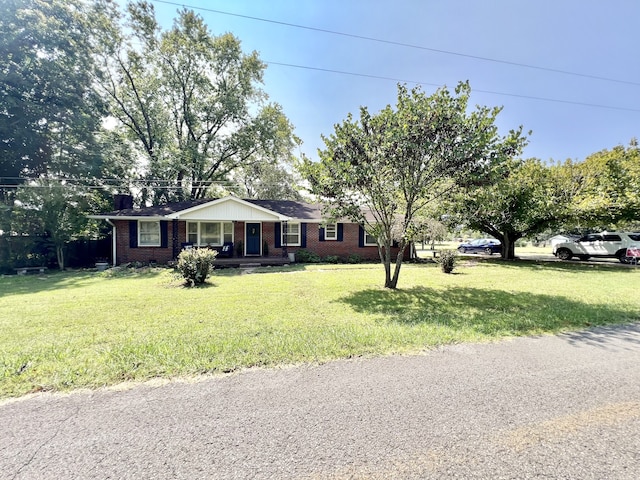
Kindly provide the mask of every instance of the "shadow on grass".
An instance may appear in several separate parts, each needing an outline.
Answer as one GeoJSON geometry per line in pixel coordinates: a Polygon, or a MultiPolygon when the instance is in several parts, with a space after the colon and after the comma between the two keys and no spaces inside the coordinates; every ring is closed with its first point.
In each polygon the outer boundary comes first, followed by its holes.
{"type": "Polygon", "coordinates": [[[49,272],[44,275],[27,275],[21,276],[13,275],[0,278],[0,298],[5,296],[35,293],[63,288],[76,288],[84,286],[86,282],[95,277],[99,273],[88,271],[77,271],[67,272],[49,272]]]}
{"type": "Polygon", "coordinates": [[[558,296],[488,290],[477,288],[454,287],[438,290],[422,287],[396,291],[372,289],[357,292],[338,300],[348,305],[357,312],[380,315],[382,321],[411,325],[429,325],[459,329],[465,329],[489,336],[525,335],[585,328],[591,326],[635,322],[640,321],[640,307],[627,309],[605,304],[587,304],[558,296]]]}
{"type": "Polygon", "coordinates": [[[98,272],[94,270],[84,270],[49,272],[44,275],[17,275],[7,276],[0,278],[0,298],[5,296],[16,295],[29,294],[62,289],[80,288],[85,286],[89,283],[99,279],[106,281],[122,278],[146,278],[159,275],[166,270],[162,268],[148,268],[144,269],[125,269],[119,272],[114,272],[114,269],[110,269],[103,272],[98,272]]]}
{"type": "Polygon", "coordinates": [[[572,261],[564,262],[553,260],[548,261],[544,260],[526,259],[505,260],[499,257],[471,257],[467,256],[458,259],[459,264],[470,263],[483,263],[497,265],[509,268],[556,271],[569,272],[591,272],[596,271],[604,273],[618,273],[622,272],[631,273],[635,272],[633,267],[625,264],[610,262],[593,263],[575,262],[572,261]]]}
{"type": "Polygon", "coordinates": [[[216,266],[213,271],[213,276],[237,276],[247,274],[276,273],[288,273],[292,272],[303,271],[306,269],[304,264],[293,264],[286,266],[264,266],[247,268],[231,267],[224,267],[216,266]]]}

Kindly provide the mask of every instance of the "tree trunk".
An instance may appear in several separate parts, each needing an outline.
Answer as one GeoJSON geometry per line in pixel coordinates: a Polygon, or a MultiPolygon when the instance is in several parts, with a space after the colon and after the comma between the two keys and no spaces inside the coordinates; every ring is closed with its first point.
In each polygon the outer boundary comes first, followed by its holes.
{"type": "Polygon", "coordinates": [[[395,288],[395,284],[393,282],[391,274],[391,252],[390,245],[386,245],[386,241],[384,246],[379,244],[378,249],[381,262],[384,266],[385,272],[385,281],[384,288],[395,288]]]}
{"type": "Polygon", "coordinates": [[[64,256],[63,246],[56,246],[56,250],[57,260],[59,267],[59,268],[63,272],[65,267],[64,262],[65,261],[64,256]]]}
{"type": "Polygon", "coordinates": [[[384,288],[395,288],[392,278],[391,273],[391,260],[390,249],[385,245],[384,250],[383,260],[385,271],[385,281],[384,288]]]}
{"type": "Polygon", "coordinates": [[[506,260],[515,260],[515,244],[517,240],[521,238],[521,236],[514,232],[504,232],[502,240],[501,253],[502,258],[506,260]]]}
{"type": "Polygon", "coordinates": [[[389,260],[385,259],[384,265],[385,271],[385,283],[384,287],[387,288],[394,289],[395,287],[391,275],[391,263],[389,258],[389,260]]]}
{"type": "Polygon", "coordinates": [[[393,277],[389,285],[385,285],[385,288],[396,289],[403,260],[404,255],[407,245],[403,244],[400,249],[397,255],[393,277]]]}

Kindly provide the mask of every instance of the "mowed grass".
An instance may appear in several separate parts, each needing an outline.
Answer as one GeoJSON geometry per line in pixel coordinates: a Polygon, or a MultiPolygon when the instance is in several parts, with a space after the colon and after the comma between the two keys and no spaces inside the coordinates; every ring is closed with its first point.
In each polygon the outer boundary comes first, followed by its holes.
{"type": "Polygon", "coordinates": [[[43,278],[32,275],[0,278],[0,397],[13,397],[36,391],[63,391],[84,387],[94,388],[126,381],[235,371],[246,367],[328,361],[335,358],[419,351],[443,344],[490,341],[510,336],[550,333],[604,324],[640,321],[640,269],[555,263],[505,262],[492,258],[463,260],[453,275],[444,275],[435,264],[403,265],[398,291],[383,290],[383,268],[379,265],[321,265],[258,269],[250,274],[240,274],[240,270],[217,270],[206,287],[185,289],[169,270],[154,269],[122,275],[91,272],[52,273],[43,278]]]}

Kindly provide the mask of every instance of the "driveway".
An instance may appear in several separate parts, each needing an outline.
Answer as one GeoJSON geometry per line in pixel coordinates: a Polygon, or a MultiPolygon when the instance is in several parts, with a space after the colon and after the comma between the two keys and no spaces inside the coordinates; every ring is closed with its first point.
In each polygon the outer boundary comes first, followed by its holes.
{"type": "MultiPolygon", "coordinates": [[[[598,265],[607,265],[625,267],[630,267],[630,265],[621,263],[617,258],[604,258],[592,257],[588,260],[581,261],[577,258],[567,261],[561,260],[550,253],[546,254],[534,253],[518,253],[517,257],[524,260],[530,260],[550,262],[571,263],[589,264],[598,265]]],[[[631,265],[631,267],[635,267],[635,265],[631,265]]]]}
{"type": "MultiPolygon", "coordinates": [[[[624,264],[615,258],[605,258],[591,257],[590,259],[583,261],[575,257],[571,260],[567,261],[561,260],[557,258],[551,253],[540,253],[516,252],[516,258],[522,260],[527,260],[539,262],[554,262],[568,264],[584,264],[606,266],[610,267],[631,268],[638,268],[637,265],[624,264]]],[[[464,254],[465,258],[472,259],[475,257],[488,258],[494,258],[499,259],[500,255],[495,255],[491,256],[483,254],[464,254]]]]}
{"type": "Polygon", "coordinates": [[[0,479],[144,479],[321,479],[528,478],[636,479],[640,468],[640,323],[559,335],[515,339],[492,344],[455,345],[417,355],[336,361],[324,365],[248,371],[229,376],[60,395],[43,395],[5,402],[0,407],[0,479]]]}

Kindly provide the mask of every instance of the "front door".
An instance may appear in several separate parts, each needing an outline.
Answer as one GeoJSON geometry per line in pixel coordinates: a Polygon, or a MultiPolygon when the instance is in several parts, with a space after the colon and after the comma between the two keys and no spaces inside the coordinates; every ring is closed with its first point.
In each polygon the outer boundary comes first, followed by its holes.
{"type": "Polygon", "coordinates": [[[261,255],[261,223],[245,223],[245,235],[246,255],[261,255]]]}

